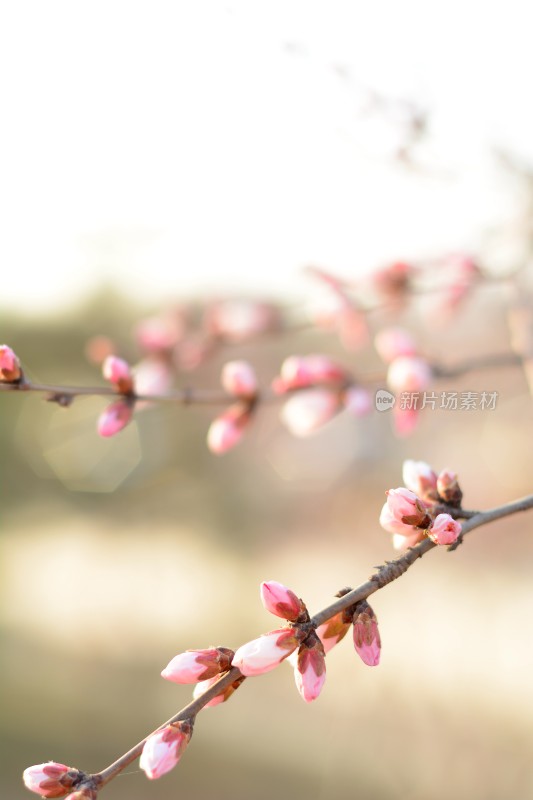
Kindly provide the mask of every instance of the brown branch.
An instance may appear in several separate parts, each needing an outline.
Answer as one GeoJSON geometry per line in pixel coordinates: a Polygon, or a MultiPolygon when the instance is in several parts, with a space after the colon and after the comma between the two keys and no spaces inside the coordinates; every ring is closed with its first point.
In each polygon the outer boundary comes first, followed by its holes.
{"type": "MultiPolygon", "coordinates": [[[[25,378],[17,382],[0,382],[0,392],[36,392],[49,394],[48,399],[65,405],[78,396],[99,396],[116,399],[122,397],[137,401],[156,403],[173,403],[185,406],[190,405],[226,405],[235,401],[235,397],[221,390],[201,390],[185,387],[163,394],[124,394],[109,386],[67,386],[33,382],[25,378]]],[[[448,366],[434,362],[428,362],[436,379],[456,377],[475,371],[500,367],[521,366],[522,358],[514,353],[504,353],[468,359],[455,365],[448,366]]],[[[386,373],[382,371],[374,371],[358,377],[340,389],[347,389],[350,385],[363,386],[386,384],[386,373]]],[[[269,403],[285,399],[287,395],[275,393],[271,390],[262,390],[257,402],[269,403]]],[[[291,393],[301,391],[294,388],[291,393]]],[[[312,387],[306,385],[302,390],[312,387]]]]}
{"type": "MultiPolygon", "coordinates": [[[[401,556],[378,567],[376,572],[364,583],[340,597],[335,602],[315,614],[311,620],[312,626],[317,627],[338,613],[363,600],[400,577],[419,559],[428,552],[439,545],[427,538],[410,548],[401,556]]],[[[455,509],[455,516],[470,516],[463,524],[461,538],[480,526],[513,514],[533,508],[533,494],[512,502],[483,512],[465,512],[455,509]]],[[[219,680],[200,696],[184,707],[168,720],[157,728],[153,733],[172,723],[182,720],[193,720],[201,709],[211,700],[240,677],[244,677],[238,668],[234,667],[222,675],[219,680]]],[[[141,755],[147,736],[101,772],[85,776],[79,786],[97,790],[107,784],[137,758],[141,755]]],[[[453,544],[448,550],[456,549],[453,544]]]]}

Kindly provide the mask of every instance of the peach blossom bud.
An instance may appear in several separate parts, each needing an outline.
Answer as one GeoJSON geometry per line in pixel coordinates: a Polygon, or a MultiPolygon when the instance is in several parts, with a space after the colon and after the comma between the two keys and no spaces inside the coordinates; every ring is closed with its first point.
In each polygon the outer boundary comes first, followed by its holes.
{"type": "Polygon", "coordinates": [[[116,346],[112,339],[106,336],[99,335],[92,337],[86,342],[85,349],[85,355],[89,362],[97,365],[102,364],[106,357],[111,355],[116,351],[116,346]]]}
{"type": "Polygon", "coordinates": [[[268,672],[275,668],[298,647],[304,635],[298,629],[288,628],[282,628],[270,632],[241,646],[236,652],[231,665],[239,668],[242,674],[246,676],[254,676],[268,672]]]}
{"type": "Polygon", "coordinates": [[[223,454],[237,445],[242,438],[246,428],[251,419],[250,410],[248,405],[237,404],[230,407],[213,421],[208,429],[207,440],[208,447],[214,454],[223,454]]]}
{"type": "Polygon", "coordinates": [[[431,500],[436,500],[437,496],[436,492],[437,486],[437,475],[429,465],[423,461],[405,460],[403,466],[403,479],[405,486],[421,498],[431,500]]]}
{"type": "Polygon", "coordinates": [[[365,389],[357,387],[349,387],[343,394],[343,403],[345,408],[348,412],[356,417],[361,417],[371,412],[372,408],[372,399],[370,393],[365,389]]]}
{"type": "Polygon", "coordinates": [[[274,382],[274,387],[277,392],[282,393],[293,389],[309,387],[318,384],[341,385],[347,381],[348,375],[346,369],[326,356],[320,355],[310,355],[306,356],[289,356],[282,364],[280,372],[280,378],[274,382]]]}
{"type": "Polygon", "coordinates": [[[117,401],[106,408],[99,417],[97,428],[99,435],[106,437],[112,436],[119,432],[131,421],[133,414],[133,408],[131,404],[124,401],[117,401]]]}
{"type": "Polygon", "coordinates": [[[397,521],[415,527],[427,527],[430,521],[425,506],[413,492],[403,486],[399,488],[387,491],[387,506],[393,518],[397,521]]]}
{"type": "Polygon", "coordinates": [[[22,375],[19,359],[11,348],[6,345],[0,345],[0,382],[11,383],[19,381],[22,375]]]}
{"type": "Polygon", "coordinates": [[[382,330],[376,335],[374,344],[377,351],[382,360],[389,364],[399,357],[406,357],[415,356],[418,348],[412,336],[405,330],[401,328],[387,328],[382,330]]]}
{"type": "Polygon", "coordinates": [[[326,676],[326,669],[324,648],[319,638],[316,636],[309,636],[305,644],[301,645],[298,651],[298,655],[297,664],[294,671],[296,685],[300,694],[305,702],[311,702],[318,697],[325,682],[326,676]]]}
{"type": "Polygon", "coordinates": [[[28,789],[44,797],[49,798],[62,797],[67,794],[74,784],[76,780],[80,779],[81,773],[77,770],[60,763],[50,761],[42,764],[33,766],[26,769],[23,774],[23,782],[28,789]]]}
{"type": "Polygon", "coordinates": [[[381,293],[390,299],[403,299],[409,290],[411,277],[414,271],[413,267],[409,264],[404,262],[398,261],[376,271],[372,277],[375,288],[381,293]]]}
{"type": "Polygon", "coordinates": [[[302,600],[297,597],[292,591],[280,583],[273,581],[270,581],[261,583],[260,592],[262,602],[267,611],[275,615],[290,621],[294,622],[306,611],[306,607],[302,600]]]}
{"type": "Polygon", "coordinates": [[[326,654],[339,642],[343,639],[351,625],[351,619],[347,619],[345,611],[341,611],[324,623],[317,627],[316,632],[322,643],[326,654]]]}
{"type": "Polygon", "coordinates": [[[275,307],[266,303],[262,303],[249,300],[234,299],[216,302],[211,305],[206,314],[206,327],[211,334],[230,342],[241,342],[265,332],[277,329],[279,325],[279,313],[275,307]]]}
{"type": "Polygon", "coordinates": [[[418,424],[420,417],[420,412],[413,408],[402,408],[398,404],[393,407],[393,421],[395,433],[401,437],[405,437],[411,434],[418,424]]]}
{"type": "Polygon", "coordinates": [[[353,638],[356,651],[366,665],[370,666],[377,666],[380,661],[381,641],[378,628],[376,616],[370,606],[365,602],[359,604],[354,614],[353,627],[353,638]]]}
{"type": "Polygon", "coordinates": [[[258,390],[258,384],[254,369],[247,361],[231,361],[224,365],[221,378],[221,382],[224,389],[230,394],[245,397],[251,397],[255,396],[258,390]]]}
{"type": "Polygon", "coordinates": [[[211,648],[203,650],[189,650],[174,657],[161,673],[163,678],[178,683],[194,683],[212,678],[229,669],[234,652],[226,648],[211,648]]]}
{"type": "Polygon", "coordinates": [[[140,768],[144,771],[149,779],[157,779],[172,769],[179,761],[190,740],[192,733],[192,724],[187,721],[178,721],[167,726],[148,737],[143,748],[139,763],[140,768]]]}
{"type": "Polygon", "coordinates": [[[281,410],[281,417],[282,421],[292,434],[298,437],[305,437],[315,432],[335,416],[340,408],[340,401],[338,395],[325,389],[316,388],[304,390],[288,399],[281,410]]]}
{"type": "Polygon", "coordinates": [[[385,503],[381,511],[379,521],[381,526],[387,531],[403,538],[414,536],[414,530],[412,525],[404,523],[393,515],[387,503],[385,503]]]}
{"type": "Polygon", "coordinates": [[[452,506],[460,507],[463,495],[462,491],[458,483],[457,474],[450,470],[446,469],[440,472],[437,481],[437,488],[439,496],[446,503],[452,506]]]}
{"type": "Polygon", "coordinates": [[[170,370],[167,364],[154,358],[146,358],[139,362],[134,369],[135,383],[135,390],[138,395],[149,395],[156,394],[163,395],[167,393],[171,386],[172,378],[170,370]]]}
{"type": "Polygon", "coordinates": [[[425,390],[430,385],[432,378],[432,372],[428,363],[423,358],[408,356],[401,356],[394,359],[390,364],[387,375],[387,383],[391,391],[398,393],[405,392],[416,392],[425,390]]]}
{"type": "Polygon", "coordinates": [[[461,524],[448,514],[439,514],[435,519],[428,531],[429,538],[438,545],[449,545],[454,543],[458,538],[461,533],[462,528],[461,524]]]}
{"type": "MultiPolygon", "coordinates": [[[[231,696],[239,687],[244,680],[244,677],[239,677],[233,682],[208,702],[205,704],[204,708],[214,707],[228,700],[231,696]]],[[[196,699],[202,695],[220,678],[220,676],[216,676],[207,680],[198,682],[194,688],[193,693],[193,699],[196,699]]]]}
{"type": "Polygon", "coordinates": [[[172,349],[176,345],[183,335],[185,326],[184,318],[169,315],[164,317],[155,317],[147,318],[139,322],[135,330],[135,335],[138,343],[143,350],[155,353],[172,349]]]}
{"type": "Polygon", "coordinates": [[[104,378],[114,384],[120,393],[131,393],[133,389],[133,379],[131,369],[129,365],[124,359],[111,355],[104,360],[102,367],[102,371],[104,378]]]}

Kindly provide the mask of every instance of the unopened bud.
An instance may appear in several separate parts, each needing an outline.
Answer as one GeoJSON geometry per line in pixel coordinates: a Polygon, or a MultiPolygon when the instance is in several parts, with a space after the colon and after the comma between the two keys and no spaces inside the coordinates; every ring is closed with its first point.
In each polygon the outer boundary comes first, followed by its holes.
{"type": "Polygon", "coordinates": [[[0,382],[9,383],[14,383],[20,380],[22,373],[19,359],[11,348],[6,345],[0,345],[0,382]]]}
{"type": "Polygon", "coordinates": [[[364,601],[358,605],[353,617],[353,638],[355,650],[366,665],[370,666],[377,666],[380,661],[381,641],[377,623],[377,619],[370,605],[364,601]]]}
{"type": "Polygon", "coordinates": [[[340,611],[335,615],[324,623],[316,628],[316,632],[322,643],[326,654],[339,642],[343,639],[350,627],[352,619],[347,616],[345,611],[340,611]]]}
{"type": "Polygon", "coordinates": [[[318,430],[336,415],[340,408],[340,401],[337,394],[326,389],[317,388],[303,390],[286,401],[281,411],[281,419],[292,434],[298,437],[307,437],[318,430]]]}
{"type": "Polygon", "coordinates": [[[296,685],[301,696],[307,702],[311,702],[319,696],[326,679],[326,669],[324,648],[320,640],[316,634],[311,634],[303,644],[299,647],[297,661],[294,672],[296,685]]]}
{"type": "MultiPolygon", "coordinates": [[[[386,504],[391,515],[394,520],[408,526],[427,528],[430,523],[430,518],[424,505],[415,493],[404,487],[386,491],[387,496],[387,500],[386,504]]],[[[401,530],[396,530],[393,532],[403,533],[407,533],[401,530]]]]}
{"type": "Polygon", "coordinates": [[[43,764],[33,766],[26,769],[23,774],[23,782],[28,789],[46,798],[53,798],[62,797],[67,794],[77,781],[81,778],[81,773],[77,770],[60,763],[51,761],[43,764]]]}
{"type": "Polygon", "coordinates": [[[247,361],[232,361],[226,363],[223,368],[221,379],[222,387],[230,394],[246,398],[254,397],[257,393],[258,389],[257,377],[253,368],[247,361]]]}
{"type": "Polygon", "coordinates": [[[457,541],[461,533],[462,529],[461,524],[448,514],[439,514],[435,519],[433,523],[427,532],[430,539],[438,545],[450,545],[457,541]]]}
{"type": "Polygon", "coordinates": [[[423,461],[405,460],[403,466],[403,479],[406,487],[412,491],[421,498],[433,501],[437,499],[437,475],[429,465],[423,461]]]}
{"type": "Polygon", "coordinates": [[[130,366],[125,360],[114,355],[110,355],[104,361],[102,367],[103,377],[115,385],[118,391],[124,394],[130,394],[133,390],[133,378],[130,366]]]}
{"type": "Polygon", "coordinates": [[[148,778],[152,780],[160,777],[172,769],[179,761],[190,740],[192,733],[192,724],[185,720],[170,724],[148,737],[143,748],[139,763],[140,768],[145,771],[148,778]]]}
{"type": "Polygon", "coordinates": [[[297,648],[305,635],[295,628],[282,628],[270,632],[237,648],[231,665],[237,667],[244,676],[254,676],[268,672],[275,668],[297,648]]]}
{"type": "Polygon", "coordinates": [[[174,657],[161,674],[164,679],[183,684],[206,680],[215,677],[219,677],[221,673],[227,671],[230,667],[234,652],[229,649],[220,647],[201,650],[189,650],[174,657]]]}
{"type": "Polygon", "coordinates": [[[264,606],[270,613],[290,621],[294,622],[306,611],[306,607],[302,600],[297,597],[292,591],[280,583],[274,581],[262,582],[260,589],[261,599],[264,606]]]}
{"type": "Polygon", "coordinates": [[[218,455],[222,454],[231,449],[239,443],[243,436],[246,428],[249,424],[251,419],[251,413],[250,408],[247,404],[239,403],[230,407],[214,420],[210,425],[207,436],[207,440],[208,448],[214,453],[218,455]]]}
{"type": "Polygon", "coordinates": [[[103,437],[110,437],[121,431],[131,421],[133,414],[133,408],[131,403],[121,400],[112,404],[105,409],[100,416],[98,421],[97,428],[99,435],[103,437]]]}
{"type": "Polygon", "coordinates": [[[440,497],[447,504],[458,508],[461,505],[463,494],[458,482],[457,474],[447,469],[441,471],[437,479],[437,490],[440,497]]]}

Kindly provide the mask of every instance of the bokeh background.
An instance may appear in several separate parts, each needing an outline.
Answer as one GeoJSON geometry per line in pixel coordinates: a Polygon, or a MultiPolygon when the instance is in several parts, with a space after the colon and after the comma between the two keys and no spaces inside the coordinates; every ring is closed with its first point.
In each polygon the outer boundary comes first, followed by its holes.
{"type": "MultiPolygon", "coordinates": [[[[521,300],[530,303],[531,121],[527,106],[527,15],[521,4],[386,3],[262,4],[22,3],[2,9],[3,125],[1,340],[14,347],[31,379],[69,384],[99,383],[98,369],[85,358],[87,340],[104,333],[133,361],[138,354],[131,334],[138,320],[171,304],[237,293],[273,297],[300,320],[309,285],[300,268],[311,261],[352,279],[392,258],[423,259],[456,250],[473,251],[497,282],[480,288],[447,325],[439,325],[424,296],[393,318],[415,333],[427,354],[449,364],[464,357],[511,350],[506,309],[516,299],[503,279],[521,267],[521,300]],[[425,120],[424,136],[412,131],[413,110],[425,120]]],[[[79,399],[67,410],[32,396],[2,393],[0,418],[2,553],[1,582],[3,791],[11,799],[29,797],[19,779],[24,767],[53,758],[92,772],[104,767],[189,700],[189,689],[162,681],[158,672],[180,650],[216,644],[235,646],[274,626],[257,598],[261,579],[286,582],[317,611],[341,587],[360,583],[394,550],[377,522],[386,489],[400,485],[403,458],[421,459],[459,472],[467,507],[487,508],[531,492],[531,400],[523,373],[518,368],[468,374],[436,389],[499,392],[495,411],[428,411],[409,440],[394,438],[387,413],[358,420],[341,415],[308,440],[295,440],[280,424],[276,407],[262,409],[242,445],[219,459],[209,453],[204,441],[213,408],[148,408],[120,435],[104,442],[94,431],[103,400],[79,399]]],[[[149,785],[134,764],[106,790],[110,798],[223,797],[416,798],[492,800],[533,795],[532,650],[529,632],[532,609],[533,521],[527,513],[480,529],[456,553],[434,552],[374,599],[383,641],[382,665],[373,671],[359,662],[348,639],[328,656],[328,682],[316,704],[301,703],[288,665],[245,685],[229,703],[199,716],[191,746],[176,771],[149,785]]],[[[226,359],[249,358],[266,387],[290,353],[328,352],[363,373],[380,367],[374,349],[346,353],[333,335],[306,328],[225,347],[177,383],[214,388],[226,359]]],[[[376,315],[373,330],[392,319],[376,315]]]]}

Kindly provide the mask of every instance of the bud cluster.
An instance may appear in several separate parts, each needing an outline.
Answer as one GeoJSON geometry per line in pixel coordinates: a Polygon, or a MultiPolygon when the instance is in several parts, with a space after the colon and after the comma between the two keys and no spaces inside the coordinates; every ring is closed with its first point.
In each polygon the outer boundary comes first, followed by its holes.
{"type": "Polygon", "coordinates": [[[386,491],[387,500],[382,509],[380,516],[380,525],[394,535],[393,543],[396,549],[404,549],[415,545],[426,536],[439,545],[451,545],[457,541],[461,533],[461,525],[450,513],[439,513],[439,506],[443,504],[453,509],[460,515],[462,495],[456,474],[447,468],[437,475],[427,463],[410,460],[404,462],[403,476],[406,486],[386,491]]]}

